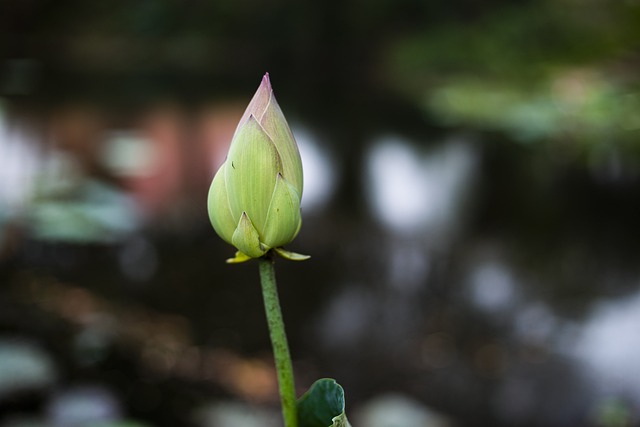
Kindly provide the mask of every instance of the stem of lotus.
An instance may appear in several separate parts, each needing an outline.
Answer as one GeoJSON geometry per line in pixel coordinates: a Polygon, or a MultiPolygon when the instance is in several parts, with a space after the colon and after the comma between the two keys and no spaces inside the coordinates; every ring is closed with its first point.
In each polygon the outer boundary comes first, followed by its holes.
{"type": "Polygon", "coordinates": [[[275,361],[277,372],[282,409],[285,427],[297,427],[298,424],[294,378],[292,364],[278,297],[273,258],[269,255],[259,259],[259,268],[266,314],[275,361]]]}

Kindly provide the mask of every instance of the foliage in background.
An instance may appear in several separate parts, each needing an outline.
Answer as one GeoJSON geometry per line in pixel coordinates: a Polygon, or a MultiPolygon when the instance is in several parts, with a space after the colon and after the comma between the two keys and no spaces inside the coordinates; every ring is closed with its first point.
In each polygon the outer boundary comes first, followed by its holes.
{"type": "Polygon", "coordinates": [[[390,75],[397,76],[392,84],[442,124],[502,131],[519,141],[562,140],[591,147],[595,145],[613,143],[629,148],[637,142],[640,130],[640,82],[635,71],[640,57],[637,51],[637,41],[640,37],[640,6],[635,2],[608,2],[597,0],[582,2],[565,0],[557,2],[533,2],[523,6],[496,9],[471,22],[449,23],[415,32],[399,39],[390,45],[387,58],[390,75]]]}

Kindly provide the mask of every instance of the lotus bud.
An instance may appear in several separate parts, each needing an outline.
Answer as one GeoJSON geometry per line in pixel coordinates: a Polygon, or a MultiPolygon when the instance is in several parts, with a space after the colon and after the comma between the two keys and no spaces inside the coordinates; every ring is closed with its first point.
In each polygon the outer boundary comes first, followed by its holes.
{"type": "Polygon", "coordinates": [[[208,212],[213,228],[221,238],[238,249],[235,257],[227,262],[240,262],[263,256],[272,249],[285,258],[295,260],[307,259],[307,256],[287,251],[282,248],[296,237],[301,227],[300,203],[303,189],[302,163],[296,142],[284,116],[275,99],[268,74],[265,74],[259,87],[243,115],[232,139],[226,160],[214,176],[208,195],[208,212]]]}

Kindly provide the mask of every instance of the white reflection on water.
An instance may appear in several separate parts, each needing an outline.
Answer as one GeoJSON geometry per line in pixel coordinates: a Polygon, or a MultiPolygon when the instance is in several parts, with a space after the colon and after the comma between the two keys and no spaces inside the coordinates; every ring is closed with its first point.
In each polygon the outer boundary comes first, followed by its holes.
{"type": "Polygon", "coordinates": [[[100,153],[101,159],[105,166],[117,176],[122,177],[143,177],[152,175],[159,160],[158,153],[153,145],[153,141],[141,134],[136,132],[118,131],[112,131],[107,137],[100,153]]]}
{"type": "Polygon", "coordinates": [[[334,160],[328,151],[322,148],[313,135],[305,128],[295,127],[293,130],[299,149],[304,167],[303,171],[304,175],[304,192],[302,200],[302,208],[306,210],[314,210],[322,207],[330,198],[334,190],[337,176],[337,169],[334,165],[334,160]]]}
{"type": "Polygon", "coordinates": [[[56,382],[58,375],[57,368],[44,350],[29,342],[3,337],[0,340],[0,401],[16,393],[31,390],[36,390],[48,388],[56,382]]]}
{"type": "Polygon", "coordinates": [[[581,335],[574,349],[575,356],[586,363],[591,370],[591,374],[601,387],[601,392],[608,393],[624,393],[640,404],[640,359],[637,354],[640,347],[640,292],[632,296],[602,303],[596,307],[589,319],[585,324],[581,335]]]}
{"type": "Polygon", "coordinates": [[[49,404],[47,408],[48,417],[51,421],[51,425],[58,427],[77,427],[95,425],[116,425],[116,421],[120,419],[122,411],[120,403],[110,391],[99,387],[86,386],[73,388],[57,393],[54,398],[49,404]]]}
{"type": "Polygon", "coordinates": [[[368,159],[368,178],[371,203],[379,218],[387,225],[398,232],[409,233],[422,229],[441,232],[451,229],[457,217],[459,204],[470,184],[474,169],[476,157],[471,145],[465,141],[453,140],[437,147],[424,154],[417,150],[408,142],[396,137],[388,137],[380,140],[371,148],[368,159]]]}
{"type": "Polygon", "coordinates": [[[0,102],[0,210],[7,209],[12,214],[18,213],[24,206],[30,197],[34,179],[41,163],[41,155],[37,146],[33,141],[34,137],[28,130],[14,122],[10,124],[0,102]]]}
{"type": "Polygon", "coordinates": [[[481,309],[491,312],[499,310],[505,310],[512,306],[516,292],[514,280],[508,268],[501,262],[493,260],[481,263],[477,266],[471,274],[469,285],[470,295],[473,302],[481,309]]]}

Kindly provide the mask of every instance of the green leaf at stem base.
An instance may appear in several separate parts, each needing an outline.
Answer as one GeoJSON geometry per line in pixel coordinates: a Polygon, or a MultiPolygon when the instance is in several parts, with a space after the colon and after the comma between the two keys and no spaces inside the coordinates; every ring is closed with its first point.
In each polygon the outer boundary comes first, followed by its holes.
{"type": "Polygon", "coordinates": [[[297,403],[299,427],[351,427],[346,417],[345,410],[344,390],[334,379],[325,378],[316,381],[306,393],[299,399],[297,403]]]}

